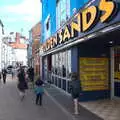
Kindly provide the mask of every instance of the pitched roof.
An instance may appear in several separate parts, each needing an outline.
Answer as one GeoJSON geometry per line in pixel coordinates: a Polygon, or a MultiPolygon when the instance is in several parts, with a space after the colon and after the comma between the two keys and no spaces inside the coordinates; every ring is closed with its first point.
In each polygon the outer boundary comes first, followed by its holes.
{"type": "Polygon", "coordinates": [[[27,45],[25,44],[14,43],[10,43],[10,46],[14,48],[21,49],[27,49],[27,45]]]}

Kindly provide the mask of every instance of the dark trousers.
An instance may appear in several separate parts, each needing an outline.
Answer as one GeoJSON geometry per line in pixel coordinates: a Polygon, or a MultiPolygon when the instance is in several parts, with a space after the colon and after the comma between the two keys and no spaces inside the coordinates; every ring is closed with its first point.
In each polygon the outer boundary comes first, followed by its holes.
{"type": "Polygon", "coordinates": [[[5,85],[6,81],[6,75],[3,75],[3,82],[5,85]]]}
{"type": "Polygon", "coordinates": [[[37,94],[36,97],[36,104],[40,103],[38,104],[42,105],[42,94],[37,94]]]}

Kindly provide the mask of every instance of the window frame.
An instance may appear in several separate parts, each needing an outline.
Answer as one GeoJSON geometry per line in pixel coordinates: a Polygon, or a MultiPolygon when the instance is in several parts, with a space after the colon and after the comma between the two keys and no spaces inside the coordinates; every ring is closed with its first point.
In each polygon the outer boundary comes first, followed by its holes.
{"type": "Polygon", "coordinates": [[[70,16],[70,0],[57,0],[56,3],[56,29],[60,28],[67,20],[70,16]],[[64,2],[65,5],[61,7],[61,4],[62,6],[64,2]],[[64,8],[63,9],[63,7],[64,7],[64,8]]]}

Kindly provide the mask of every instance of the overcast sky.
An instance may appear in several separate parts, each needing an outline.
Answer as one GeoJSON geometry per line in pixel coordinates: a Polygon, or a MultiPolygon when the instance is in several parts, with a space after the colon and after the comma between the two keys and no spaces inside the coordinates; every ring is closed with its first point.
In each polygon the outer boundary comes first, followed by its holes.
{"type": "Polygon", "coordinates": [[[8,32],[22,32],[22,34],[26,35],[28,38],[29,33],[28,32],[33,26],[41,20],[41,7],[40,0],[0,0],[0,18],[2,21],[4,25],[5,30],[8,32]]]}

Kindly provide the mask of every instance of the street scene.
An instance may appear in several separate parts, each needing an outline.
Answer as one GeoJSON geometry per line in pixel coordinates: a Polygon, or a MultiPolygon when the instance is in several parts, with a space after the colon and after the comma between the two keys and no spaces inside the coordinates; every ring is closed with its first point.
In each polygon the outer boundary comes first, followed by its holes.
{"type": "Polygon", "coordinates": [[[119,115],[120,107],[120,0],[47,0],[1,0],[0,5],[0,82],[0,120],[74,120],[120,120],[120,113],[119,115]]]}
{"type": "MultiPolygon", "coordinates": [[[[1,81],[0,86],[0,120],[38,120],[60,120],[58,119],[67,120],[78,120],[79,118],[79,117],[84,120],[89,120],[89,117],[94,120],[103,120],[93,114],[88,112],[83,109],[81,117],[79,116],[74,116],[72,113],[72,108],[71,106],[67,106],[67,108],[66,108],[58,102],[46,91],[44,96],[43,97],[43,104],[42,106],[38,105],[35,104],[35,95],[33,89],[30,89],[26,91],[24,100],[22,101],[21,101],[19,93],[19,91],[17,88],[17,78],[12,79],[11,75],[8,75],[6,80],[6,84],[2,84],[4,83],[1,81]],[[88,114],[88,116],[85,115],[88,114]]],[[[56,90],[56,95],[58,94],[60,95],[59,97],[61,97],[61,95],[56,90]]],[[[46,89],[54,89],[52,88],[46,87],[48,88],[46,89]]],[[[68,98],[68,103],[70,101],[68,98]]],[[[67,104],[67,101],[65,101],[66,102],[67,104]]]]}
{"type": "Polygon", "coordinates": [[[8,76],[6,85],[0,84],[0,120],[34,120],[41,120],[39,119],[46,120],[55,120],[61,118],[59,119],[68,120],[66,119],[72,120],[71,116],[70,116],[66,114],[56,105],[54,105],[54,102],[46,95],[45,94],[44,99],[43,106],[36,105],[35,102],[35,96],[32,90],[28,91],[27,92],[24,101],[21,101],[20,99],[19,92],[16,87],[17,81],[13,81],[10,76],[8,76]]]}

